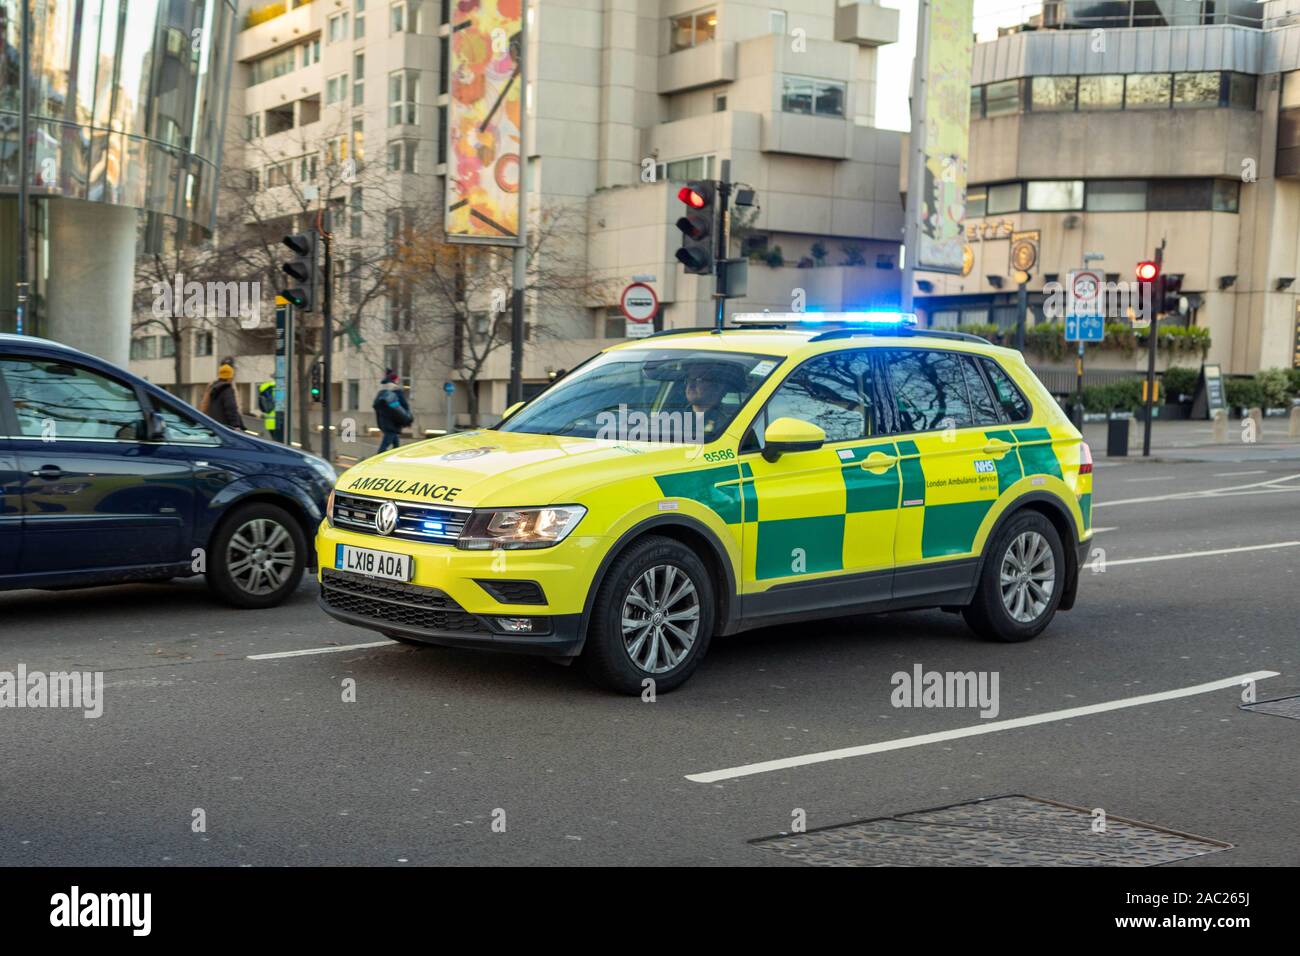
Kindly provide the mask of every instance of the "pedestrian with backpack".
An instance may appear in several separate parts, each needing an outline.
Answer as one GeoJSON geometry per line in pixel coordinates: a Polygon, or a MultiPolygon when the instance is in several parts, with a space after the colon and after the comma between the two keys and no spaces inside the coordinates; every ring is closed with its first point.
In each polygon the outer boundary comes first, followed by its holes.
{"type": "Polygon", "coordinates": [[[377,426],[383,435],[378,454],[400,445],[400,431],[413,422],[413,417],[403,388],[396,371],[390,368],[386,370],[373,403],[377,426]]]}

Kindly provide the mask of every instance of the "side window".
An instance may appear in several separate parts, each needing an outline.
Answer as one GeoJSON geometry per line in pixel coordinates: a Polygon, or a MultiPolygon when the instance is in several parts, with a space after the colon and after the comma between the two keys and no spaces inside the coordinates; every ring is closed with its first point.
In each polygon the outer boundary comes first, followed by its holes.
{"type": "Polygon", "coordinates": [[[55,360],[12,357],[0,359],[0,371],[6,379],[21,435],[40,438],[67,439],[87,438],[137,441],[142,417],[136,393],[130,386],[90,370],[55,360]]]}
{"type": "Polygon", "coordinates": [[[175,407],[161,400],[156,396],[150,396],[150,400],[155,411],[162,415],[165,427],[165,441],[177,443],[208,444],[218,444],[219,440],[215,433],[175,407]]]}
{"type": "Polygon", "coordinates": [[[887,358],[886,372],[894,400],[899,430],[906,433],[966,427],[973,423],[961,358],[957,353],[934,350],[909,349],[892,351],[887,358]]]}
{"type": "Polygon", "coordinates": [[[988,358],[981,358],[984,369],[992,385],[995,398],[1009,420],[1014,423],[1028,420],[1031,416],[1032,410],[1027,399],[1002,368],[994,361],[988,358]]]}
{"type": "Polygon", "coordinates": [[[974,356],[964,355],[961,360],[969,397],[974,424],[978,425],[997,424],[1001,422],[1001,418],[985,383],[979,371],[974,356]]]}
{"type": "Polygon", "coordinates": [[[873,433],[874,403],[869,353],[863,350],[847,350],[818,356],[805,362],[786,379],[773,395],[755,427],[759,437],[768,423],[782,417],[790,417],[815,424],[825,431],[827,443],[867,438],[873,433]]]}

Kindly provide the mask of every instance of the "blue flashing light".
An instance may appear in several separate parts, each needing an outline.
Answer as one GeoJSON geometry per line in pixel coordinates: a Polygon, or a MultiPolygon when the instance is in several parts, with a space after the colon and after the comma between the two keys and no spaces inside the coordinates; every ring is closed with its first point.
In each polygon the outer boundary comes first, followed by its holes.
{"type": "Polygon", "coordinates": [[[803,326],[822,325],[908,330],[916,328],[918,324],[916,315],[910,312],[890,311],[804,311],[806,312],[762,313],[746,313],[735,315],[731,320],[736,324],[803,326]]]}
{"type": "Polygon", "coordinates": [[[443,522],[437,521],[429,521],[427,520],[422,522],[422,529],[431,532],[441,532],[445,530],[443,522]]]}

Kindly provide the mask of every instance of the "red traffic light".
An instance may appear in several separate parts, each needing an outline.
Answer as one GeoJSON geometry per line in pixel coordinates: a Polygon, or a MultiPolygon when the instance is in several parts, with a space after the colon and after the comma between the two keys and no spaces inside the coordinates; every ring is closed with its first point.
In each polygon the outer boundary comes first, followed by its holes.
{"type": "Polygon", "coordinates": [[[691,186],[683,186],[678,193],[678,199],[693,209],[703,209],[708,203],[708,198],[702,192],[691,186]]]}
{"type": "Polygon", "coordinates": [[[1154,281],[1157,277],[1159,273],[1159,268],[1155,262],[1149,261],[1142,261],[1137,264],[1136,271],[1137,280],[1147,282],[1154,281]]]}

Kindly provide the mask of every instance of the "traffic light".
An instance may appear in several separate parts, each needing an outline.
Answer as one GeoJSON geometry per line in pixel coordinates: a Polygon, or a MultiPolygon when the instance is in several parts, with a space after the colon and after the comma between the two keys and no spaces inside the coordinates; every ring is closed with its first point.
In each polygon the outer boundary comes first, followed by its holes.
{"type": "Polygon", "coordinates": [[[682,234],[682,243],[675,257],[685,266],[685,273],[707,275],[713,273],[716,211],[714,206],[715,188],[711,182],[690,182],[679,190],[677,198],[687,206],[687,212],[677,220],[676,225],[682,234]]]}
{"type": "Polygon", "coordinates": [[[1139,305],[1140,315],[1133,316],[1134,320],[1145,325],[1149,317],[1156,311],[1160,303],[1159,294],[1159,279],[1160,271],[1159,266],[1155,261],[1138,261],[1135,272],[1140,294],[1139,305]]]}
{"type": "Polygon", "coordinates": [[[1154,261],[1142,261],[1137,264],[1136,271],[1136,276],[1139,282],[1152,282],[1159,276],[1159,267],[1154,261]]]}
{"type": "Polygon", "coordinates": [[[322,399],[323,373],[323,363],[317,362],[312,365],[310,372],[310,398],[313,403],[320,403],[322,399]]]}
{"type": "Polygon", "coordinates": [[[277,293],[301,311],[310,312],[313,308],[317,271],[317,236],[315,232],[285,236],[282,241],[293,253],[295,257],[282,265],[282,271],[292,279],[295,284],[277,293]]]}
{"type": "Polygon", "coordinates": [[[1165,273],[1163,277],[1163,289],[1162,300],[1157,311],[1167,314],[1180,314],[1184,311],[1181,301],[1181,286],[1184,278],[1183,274],[1165,273]]]}

